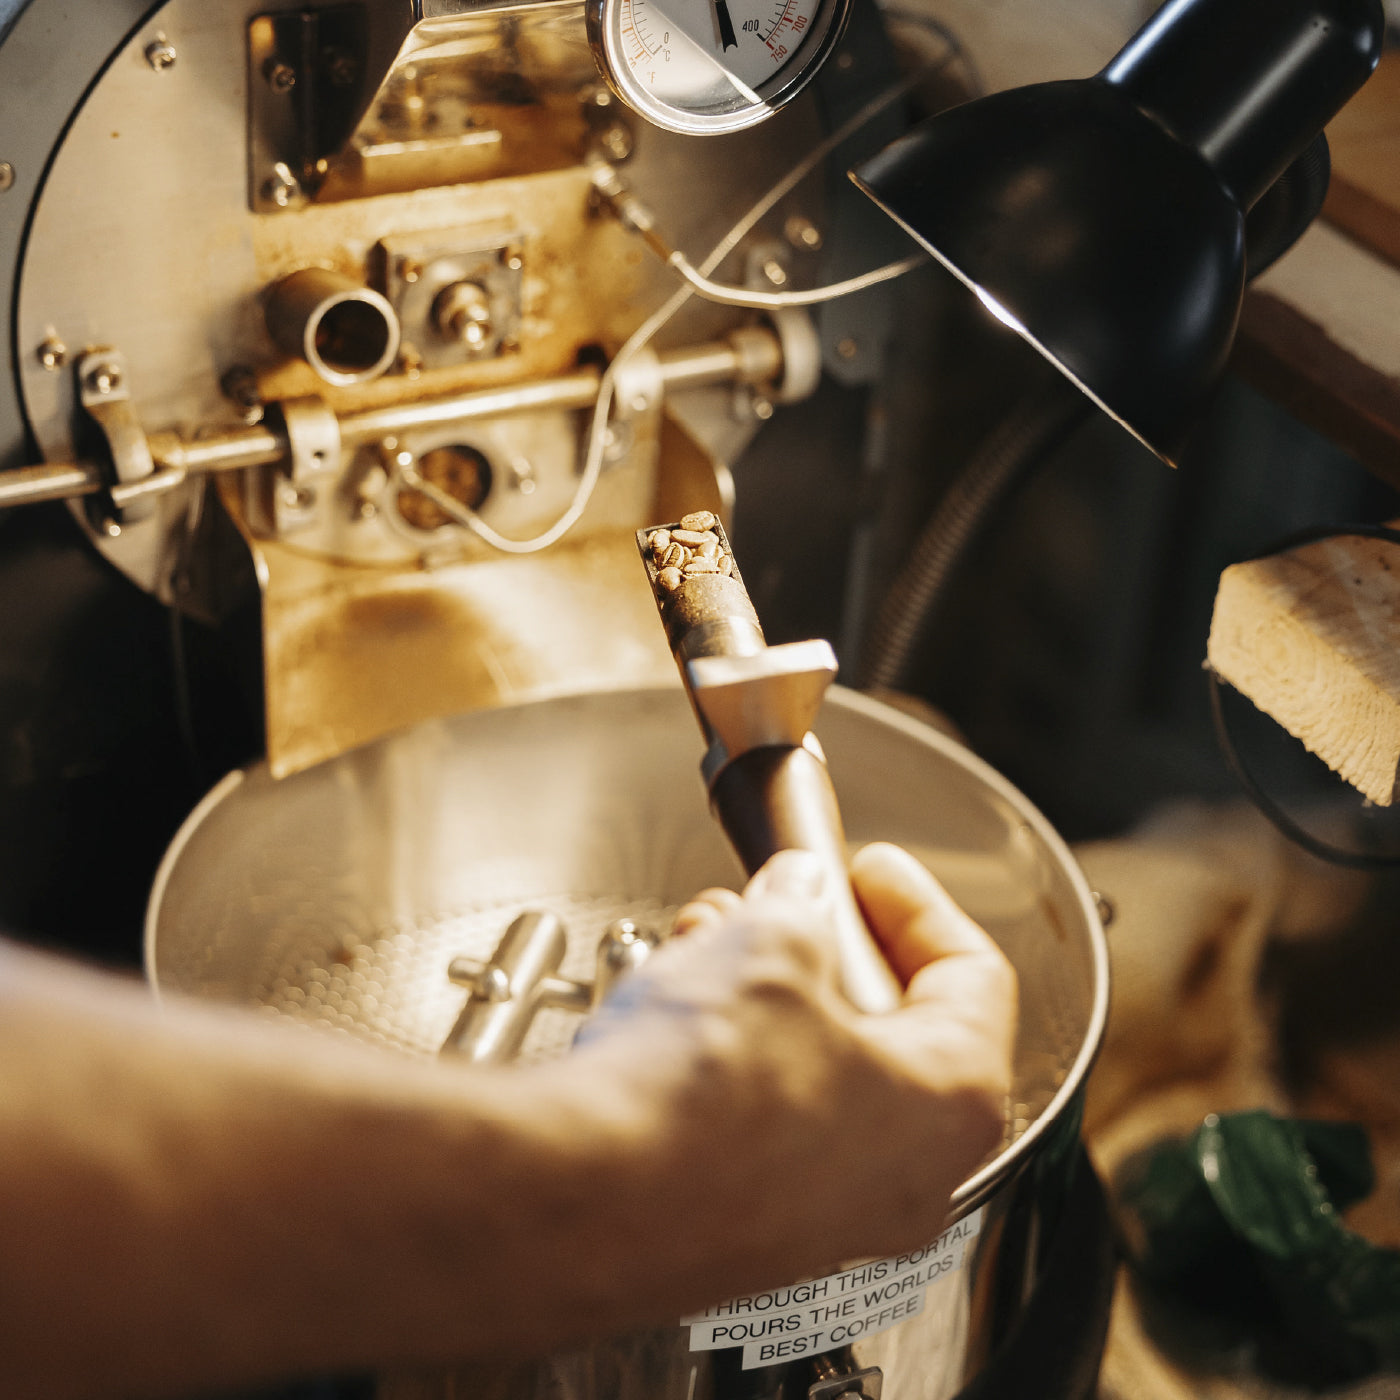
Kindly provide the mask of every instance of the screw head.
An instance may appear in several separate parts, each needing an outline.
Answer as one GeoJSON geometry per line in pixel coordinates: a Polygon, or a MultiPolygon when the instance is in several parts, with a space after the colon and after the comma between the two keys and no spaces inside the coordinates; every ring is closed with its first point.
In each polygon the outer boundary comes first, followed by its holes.
{"type": "Polygon", "coordinates": [[[86,382],[90,391],[100,395],[108,395],[120,389],[123,382],[121,373],[115,364],[103,363],[93,368],[88,374],[86,382]]]}
{"type": "Polygon", "coordinates": [[[625,160],[632,154],[634,147],[633,135],[629,127],[620,123],[615,123],[607,128],[602,135],[601,144],[606,155],[617,162],[625,160]]]}
{"type": "Polygon", "coordinates": [[[405,284],[414,284],[421,278],[423,270],[421,262],[410,256],[403,256],[398,263],[398,275],[405,284]]]}
{"type": "Polygon", "coordinates": [[[289,208],[301,195],[301,188],[299,182],[286,165],[279,162],[274,167],[273,173],[264,184],[263,193],[266,200],[278,209],[289,208]]]}
{"type": "Polygon", "coordinates": [[[9,162],[0,162],[0,192],[6,191],[13,187],[15,180],[15,171],[13,165],[9,162]]]}
{"type": "Polygon", "coordinates": [[[784,232],[789,243],[794,247],[804,251],[816,251],[822,246],[823,238],[820,229],[809,219],[802,215],[793,215],[786,220],[784,232]]]}
{"type": "Polygon", "coordinates": [[[265,67],[265,79],[273,92],[283,95],[289,93],[295,88],[297,81],[297,73],[295,68],[284,61],[271,60],[265,67]]]}
{"type": "Polygon", "coordinates": [[[63,368],[67,361],[67,348],[56,335],[49,335],[38,347],[36,354],[39,363],[46,371],[55,372],[63,368]]]}
{"type": "Polygon", "coordinates": [[[308,510],[315,504],[315,493],[310,488],[290,482],[285,482],[280,485],[278,493],[280,501],[285,507],[296,510],[308,510]]]}
{"type": "Polygon", "coordinates": [[[221,391],[237,408],[243,422],[251,427],[263,421],[265,413],[265,405],[260,392],[256,375],[251,369],[245,366],[236,366],[221,377],[220,384],[221,391]]]}
{"type": "Polygon", "coordinates": [[[359,67],[353,55],[341,50],[336,50],[326,54],[326,70],[333,87],[348,87],[354,84],[358,76],[359,67]]]}
{"type": "Polygon", "coordinates": [[[844,337],[836,343],[835,349],[837,354],[843,359],[848,360],[852,359],[857,355],[859,347],[855,339],[851,337],[844,337]]]}
{"type": "Polygon", "coordinates": [[[148,65],[153,71],[162,72],[174,66],[178,57],[177,51],[163,34],[157,34],[155,39],[144,48],[144,56],[148,65]]]}

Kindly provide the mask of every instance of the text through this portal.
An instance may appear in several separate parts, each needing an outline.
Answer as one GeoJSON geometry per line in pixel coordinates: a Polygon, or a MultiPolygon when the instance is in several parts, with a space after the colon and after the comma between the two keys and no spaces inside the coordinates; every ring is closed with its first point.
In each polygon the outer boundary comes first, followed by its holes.
{"type": "Polygon", "coordinates": [[[982,1211],[978,1210],[951,1226],[930,1245],[908,1253],[855,1266],[835,1274],[737,1298],[681,1319],[681,1325],[689,1328],[689,1350],[703,1351],[742,1346],[744,1370],[817,1354],[871,1337],[922,1312],[930,1286],[962,1270],[968,1244],[980,1230],[982,1211]]]}

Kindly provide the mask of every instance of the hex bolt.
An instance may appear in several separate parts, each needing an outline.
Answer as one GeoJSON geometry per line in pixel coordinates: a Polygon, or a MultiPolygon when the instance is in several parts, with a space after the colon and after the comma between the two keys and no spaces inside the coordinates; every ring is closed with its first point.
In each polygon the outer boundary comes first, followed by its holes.
{"type": "Polygon", "coordinates": [[[493,334],[491,303],[486,289],[476,282],[463,280],[455,282],[438,294],[433,307],[434,324],[443,337],[460,343],[470,351],[481,351],[488,346],[493,334]]]}
{"type": "MultiPolygon", "coordinates": [[[[604,460],[610,463],[615,463],[624,459],[632,449],[635,437],[631,424],[619,419],[608,426],[604,439],[604,460]]],[[[523,493],[524,487],[523,481],[519,486],[523,493]]],[[[530,485],[533,492],[533,481],[530,485]]]]}
{"type": "Polygon", "coordinates": [[[0,192],[4,192],[12,188],[15,182],[15,171],[13,165],[9,162],[0,162],[0,192]]]}
{"type": "Polygon", "coordinates": [[[153,71],[162,72],[174,66],[178,57],[177,51],[163,33],[157,33],[153,41],[144,48],[144,56],[148,65],[153,71]]]}
{"type": "Polygon", "coordinates": [[[357,518],[364,520],[374,519],[378,514],[378,498],[388,485],[389,479],[388,473],[383,465],[375,464],[366,470],[355,487],[353,511],[357,518]]]}
{"type": "Polygon", "coordinates": [[[273,92],[284,95],[293,91],[297,82],[297,70],[285,61],[269,60],[264,69],[265,79],[273,92]]]}
{"type": "Polygon", "coordinates": [[[327,74],[333,86],[344,88],[353,85],[358,76],[359,68],[354,56],[342,50],[329,50],[324,56],[327,74]]]}
{"type": "Polygon", "coordinates": [[[67,362],[67,349],[63,342],[54,334],[49,334],[36,351],[37,360],[43,369],[52,372],[62,369],[67,362]]]}
{"type": "Polygon", "coordinates": [[[302,195],[300,183],[287,166],[279,161],[274,167],[273,173],[263,185],[263,195],[268,202],[279,209],[286,209],[302,195]]]}
{"type": "Polygon", "coordinates": [[[104,362],[94,367],[87,376],[86,383],[90,391],[103,396],[109,395],[119,390],[123,382],[121,372],[114,363],[104,362]]]}
{"type": "Polygon", "coordinates": [[[310,488],[286,481],[279,488],[279,498],[282,504],[287,508],[304,511],[310,509],[315,503],[315,493],[310,488]]]}
{"type": "Polygon", "coordinates": [[[256,374],[248,366],[236,366],[222,376],[220,383],[221,391],[239,411],[242,421],[249,426],[262,422],[265,414],[265,404],[260,391],[256,374]]]}
{"type": "Polygon", "coordinates": [[[606,128],[601,137],[601,145],[608,157],[616,161],[624,161],[630,157],[634,148],[633,135],[629,127],[620,123],[616,123],[606,128]]]}

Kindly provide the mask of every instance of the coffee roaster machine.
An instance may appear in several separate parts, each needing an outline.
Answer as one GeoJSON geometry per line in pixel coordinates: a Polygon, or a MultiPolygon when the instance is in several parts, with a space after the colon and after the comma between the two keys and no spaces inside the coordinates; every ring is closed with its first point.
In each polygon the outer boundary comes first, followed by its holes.
{"type": "MultiPolygon", "coordinates": [[[[991,365],[1006,337],[845,179],[846,166],[897,136],[912,113],[965,97],[973,80],[954,36],[929,15],[826,0],[688,7],[688,30],[652,0],[340,0],[279,9],[258,0],[0,0],[0,263],[12,368],[0,385],[0,545],[6,921],[17,932],[122,960],[145,924],[147,968],[159,988],[246,1002],[413,1051],[495,1057],[563,1052],[580,1017],[665,934],[670,909],[702,885],[738,876],[705,811],[697,737],[637,554],[636,530],[698,512],[731,526],[759,615],[787,636],[856,636],[872,581],[892,572],[866,498],[873,443],[928,431],[926,393],[928,357],[991,365]]],[[[1102,1202],[1077,1150],[1076,1110],[1105,1016],[1105,954],[1097,907],[1061,840],[1023,797],[956,743],[866,697],[835,690],[817,722],[852,840],[895,838],[917,852],[1008,948],[1028,990],[1006,1143],[958,1195],[948,1235],[915,1260],[885,1261],[897,1310],[864,1302],[864,1276],[824,1281],[838,1311],[794,1331],[778,1297],[744,1301],[747,1331],[697,1315],[661,1332],[489,1378],[380,1377],[384,1396],[464,1394],[926,1400],[1018,1393],[1089,1395],[1113,1272],[1102,1202]]]]}

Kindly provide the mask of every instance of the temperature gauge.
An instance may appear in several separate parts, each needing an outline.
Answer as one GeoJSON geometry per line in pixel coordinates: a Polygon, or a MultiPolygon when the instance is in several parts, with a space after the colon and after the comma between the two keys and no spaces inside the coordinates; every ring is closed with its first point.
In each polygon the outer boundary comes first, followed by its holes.
{"type": "Polygon", "coordinates": [[[850,0],[587,0],[589,38],[608,84],[635,110],[661,128],[689,134],[714,134],[741,130],[765,119],[805,87],[839,39],[850,8],[850,0]]]}

